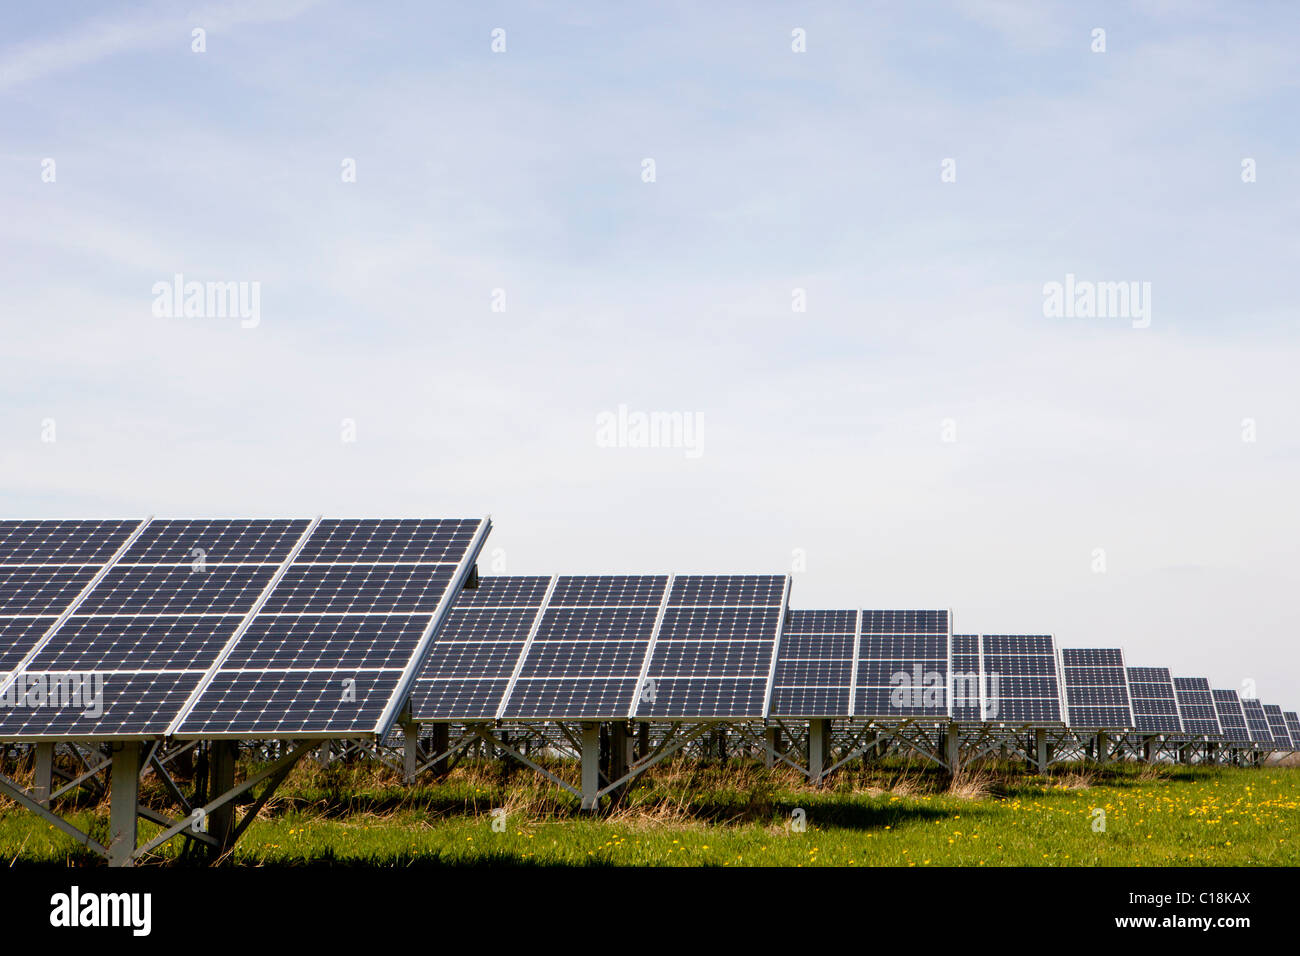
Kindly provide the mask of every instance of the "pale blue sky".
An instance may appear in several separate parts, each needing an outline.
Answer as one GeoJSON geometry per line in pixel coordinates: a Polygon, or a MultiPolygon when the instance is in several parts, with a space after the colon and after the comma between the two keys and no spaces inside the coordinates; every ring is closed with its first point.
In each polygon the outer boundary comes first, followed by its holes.
{"type": "Polygon", "coordinates": [[[797,547],[808,555],[792,593],[795,606],[952,606],[959,630],[1055,632],[1062,646],[1124,645],[1131,660],[1233,686],[1251,676],[1264,699],[1299,704],[1300,394],[1294,268],[1300,257],[1300,15],[1292,4],[971,2],[943,4],[471,4],[217,3],[209,6],[77,4],[7,10],[0,45],[0,300],[0,479],[8,516],[492,514],[508,571],[786,570],[797,547]],[[261,323],[153,317],[151,287],[179,272],[194,280],[261,282],[261,323]],[[1065,277],[1152,283],[1152,322],[1044,318],[1042,286],[1065,277]],[[595,416],[618,407],[702,414],[705,452],[597,447],[595,416]],[[358,442],[340,442],[341,419],[357,420],[358,442]],[[207,29],[207,52],[190,52],[192,28],[207,29]],[[808,312],[790,311],[793,288],[807,288],[808,312]],[[356,158],[357,183],[340,181],[343,158],[356,158]],[[790,51],[793,28],[807,30],[807,53],[790,51]],[[1106,53],[1089,51],[1094,27],[1106,29],[1106,53]],[[506,289],[507,312],[490,311],[492,289],[506,289]],[[956,159],[957,182],[939,181],[944,158],[956,159]],[[1258,182],[1240,181],[1244,157],[1256,160],[1258,182]],[[495,27],[506,29],[507,53],[490,52],[495,27]],[[640,181],[644,157],[656,159],[657,182],[640,181]],[[1093,549],[1106,549],[1107,573],[1093,574],[1093,549]],[[56,160],[56,182],[41,182],[42,159],[56,160]],[[940,441],[943,420],[956,421],[957,442],[940,441]],[[1258,441],[1242,442],[1244,418],[1255,419],[1258,441]],[[55,420],[57,441],[41,442],[43,420],[55,420]]]}

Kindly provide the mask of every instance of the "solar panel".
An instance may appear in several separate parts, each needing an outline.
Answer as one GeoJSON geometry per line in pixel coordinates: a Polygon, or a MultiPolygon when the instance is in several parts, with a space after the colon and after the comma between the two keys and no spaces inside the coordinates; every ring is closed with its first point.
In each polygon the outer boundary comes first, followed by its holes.
{"type": "Polygon", "coordinates": [[[1140,667],[1128,667],[1129,694],[1134,717],[1134,725],[1137,732],[1156,734],[1182,732],[1178,703],[1170,673],[1167,668],[1140,667]]]}
{"type": "Polygon", "coordinates": [[[521,662],[500,714],[504,718],[605,719],[625,717],[633,703],[637,684],[664,601],[669,582],[668,575],[625,575],[617,576],[563,576],[558,578],[521,662]]]}
{"type": "Polygon", "coordinates": [[[525,647],[556,578],[541,576],[495,576],[479,578],[478,588],[462,590],[424,664],[412,695],[412,714],[417,721],[457,719],[495,719],[525,647]]]}
{"type": "Polygon", "coordinates": [[[1263,709],[1271,732],[1274,744],[1285,751],[1291,749],[1290,735],[1280,706],[1276,705],[1264,705],[1263,709]]]}
{"type": "Polygon", "coordinates": [[[51,565],[98,566],[108,562],[139,525],[140,521],[54,520],[0,520],[0,566],[51,565]]]}
{"type": "Polygon", "coordinates": [[[1284,721],[1288,730],[1289,736],[1291,741],[1292,749],[1296,750],[1300,750],[1300,716],[1295,712],[1284,712],[1284,721]]]}
{"type": "Polygon", "coordinates": [[[72,687],[75,676],[60,673],[51,675],[42,670],[27,677],[26,672],[43,643],[64,624],[85,599],[93,584],[105,575],[114,558],[140,529],[140,521],[0,521],[0,698],[8,705],[0,709],[0,735],[49,721],[75,689],[77,704],[88,698],[91,712],[97,698],[95,680],[72,687]]]}
{"type": "Polygon", "coordinates": [[[627,716],[694,718],[699,717],[764,718],[776,661],[775,653],[788,598],[789,578],[783,575],[675,575],[641,672],[634,681],[635,699],[627,716]]]}
{"type": "Polygon", "coordinates": [[[959,721],[983,721],[983,703],[984,693],[981,657],[981,643],[979,635],[954,635],[952,639],[952,659],[953,719],[959,721]]]}
{"type": "Polygon", "coordinates": [[[247,737],[327,734],[340,736],[386,733],[415,681],[417,671],[451,607],[488,530],[487,521],[426,519],[373,520],[331,519],[320,522],[278,568],[278,577],[242,630],[236,633],[169,730],[176,737],[247,737]],[[309,636],[322,648],[318,651],[301,646],[309,636]]]}
{"type": "Polygon", "coordinates": [[[950,666],[950,614],[945,610],[863,610],[861,614],[861,627],[857,649],[853,716],[885,720],[911,718],[945,718],[949,716],[948,681],[950,666]]]}
{"type": "Polygon", "coordinates": [[[1246,698],[1242,697],[1241,702],[1251,740],[1255,744],[1265,747],[1271,747],[1273,742],[1272,731],[1262,704],[1257,698],[1246,698]]]}
{"type": "Polygon", "coordinates": [[[303,521],[153,521],[146,524],[70,615],[48,637],[23,670],[23,684],[38,686],[84,673],[101,700],[97,706],[48,706],[16,708],[0,714],[0,736],[118,736],[163,734],[274,576],[278,561],[266,561],[248,546],[260,541],[271,551],[272,541],[294,531],[300,538],[310,523],[303,521]]]}
{"type": "Polygon", "coordinates": [[[1174,679],[1175,690],[1184,732],[1188,734],[1217,737],[1222,736],[1222,732],[1217,716],[1217,711],[1208,680],[1204,678],[1179,677],[1174,679]]]}
{"type": "Polygon", "coordinates": [[[1131,728],[1135,725],[1129,697],[1126,669],[1122,650],[1117,648],[1097,649],[1070,648],[1061,650],[1062,675],[1064,683],[1069,726],[1101,730],[1131,728]]]}
{"type": "Polygon", "coordinates": [[[1246,743],[1251,740],[1241,702],[1236,691],[1229,689],[1212,689],[1212,695],[1223,736],[1230,742],[1246,743]]]}
{"type": "Polygon", "coordinates": [[[1051,635],[982,635],[981,642],[983,672],[985,676],[985,720],[993,722],[1008,723],[1054,724],[1063,722],[1060,685],[1054,639],[1051,635]]]}
{"type": "Polygon", "coordinates": [[[771,716],[814,718],[844,717],[850,714],[855,642],[857,638],[858,612],[850,610],[792,610],[787,612],[778,649],[770,709],[771,716]]]}

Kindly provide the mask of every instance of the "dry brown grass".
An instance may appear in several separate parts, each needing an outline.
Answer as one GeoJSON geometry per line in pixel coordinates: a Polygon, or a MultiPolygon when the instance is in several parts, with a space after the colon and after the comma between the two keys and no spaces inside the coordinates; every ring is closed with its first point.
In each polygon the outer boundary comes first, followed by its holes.
{"type": "Polygon", "coordinates": [[[1083,772],[1068,772],[1053,778],[1053,786],[1067,790],[1078,790],[1087,789],[1094,785],[1094,777],[1090,774],[1083,772]]]}
{"type": "Polygon", "coordinates": [[[977,767],[963,768],[953,775],[947,791],[948,795],[961,799],[972,800],[986,799],[993,794],[996,781],[996,775],[985,768],[977,767]]]}

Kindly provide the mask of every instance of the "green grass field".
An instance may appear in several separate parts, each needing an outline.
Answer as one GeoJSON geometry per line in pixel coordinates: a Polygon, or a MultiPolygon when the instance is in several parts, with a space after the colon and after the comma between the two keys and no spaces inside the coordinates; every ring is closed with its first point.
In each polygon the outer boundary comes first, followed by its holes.
{"type": "MultiPolygon", "coordinates": [[[[396,773],[373,764],[339,764],[324,770],[309,760],[299,765],[238,843],[225,865],[427,865],[1006,866],[1300,865],[1300,768],[1157,767],[1065,768],[1049,777],[1025,776],[1020,770],[985,768],[950,786],[940,776],[900,763],[838,775],[825,790],[810,788],[791,772],[732,766],[725,769],[683,762],[651,771],[619,804],[594,817],[579,813],[574,799],[523,768],[507,773],[496,766],[459,767],[444,779],[405,787],[396,773]],[[505,807],[505,830],[493,830],[493,809],[505,807]],[[797,810],[804,811],[806,830],[791,825],[797,810]]],[[[99,862],[69,837],[11,802],[0,799],[0,851],[6,864],[78,864],[99,862]]],[[[67,817],[101,841],[107,836],[107,802],[63,811],[67,817]]],[[[158,863],[176,859],[181,840],[162,848],[158,863]]],[[[141,842],[158,829],[141,822],[141,842]]],[[[158,794],[156,781],[143,792],[158,794]]]]}

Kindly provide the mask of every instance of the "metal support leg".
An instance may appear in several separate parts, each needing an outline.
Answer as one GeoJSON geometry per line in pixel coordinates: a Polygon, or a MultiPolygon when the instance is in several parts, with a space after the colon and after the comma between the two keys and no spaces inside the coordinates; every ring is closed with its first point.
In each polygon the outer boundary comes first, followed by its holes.
{"type": "Polygon", "coordinates": [[[810,720],[809,727],[809,770],[810,782],[814,785],[820,785],[822,782],[830,749],[831,721],[826,719],[810,720]]]}
{"type": "Polygon", "coordinates": [[[122,744],[113,752],[111,768],[110,799],[110,837],[108,845],[108,863],[110,867],[128,867],[132,865],[136,845],[139,777],[141,768],[141,744],[136,742],[122,744]]]}
{"type": "Polygon", "coordinates": [[[1142,741],[1143,751],[1143,758],[1144,762],[1151,764],[1156,761],[1157,746],[1156,744],[1157,738],[1152,735],[1144,736],[1142,741]]]}
{"type": "MultiPolygon", "coordinates": [[[[235,768],[238,755],[238,742],[222,740],[210,743],[210,795],[219,796],[234,788],[235,768]]],[[[208,818],[209,834],[217,840],[220,852],[228,849],[233,843],[235,808],[233,801],[212,810],[208,818]]]]}
{"type": "Polygon", "coordinates": [[[581,809],[590,811],[598,809],[600,742],[600,724],[596,722],[583,722],[581,726],[582,730],[581,784],[582,796],[581,809]]]}
{"type": "Polygon", "coordinates": [[[1049,757],[1046,729],[1042,728],[1035,729],[1035,744],[1036,764],[1039,773],[1046,773],[1048,769],[1049,757]]]}
{"type": "Polygon", "coordinates": [[[404,762],[404,780],[408,785],[414,781],[419,764],[419,734],[420,724],[413,722],[406,722],[402,724],[404,746],[403,750],[404,762]]]}
{"type": "Polygon", "coordinates": [[[53,772],[54,743],[38,743],[35,748],[35,766],[34,781],[32,791],[33,798],[43,806],[48,807],[52,790],[53,772]]]}
{"type": "Polygon", "coordinates": [[[1097,759],[1098,763],[1104,765],[1108,763],[1109,757],[1109,742],[1108,735],[1104,732],[1099,732],[1096,740],[1097,752],[1097,759]]]}
{"type": "Polygon", "coordinates": [[[944,730],[944,763],[950,774],[956,775],[960,769],[960,740],[957,723],[950,723],[944,730]]]}
{"type": "Polygon", "coordinates": [[[765,742],[764,765],[768,770],[774,767],[776,754],[779,748],[780,738],[780,729],[776,726],[769,726],[765,731],[765,742]]]}

